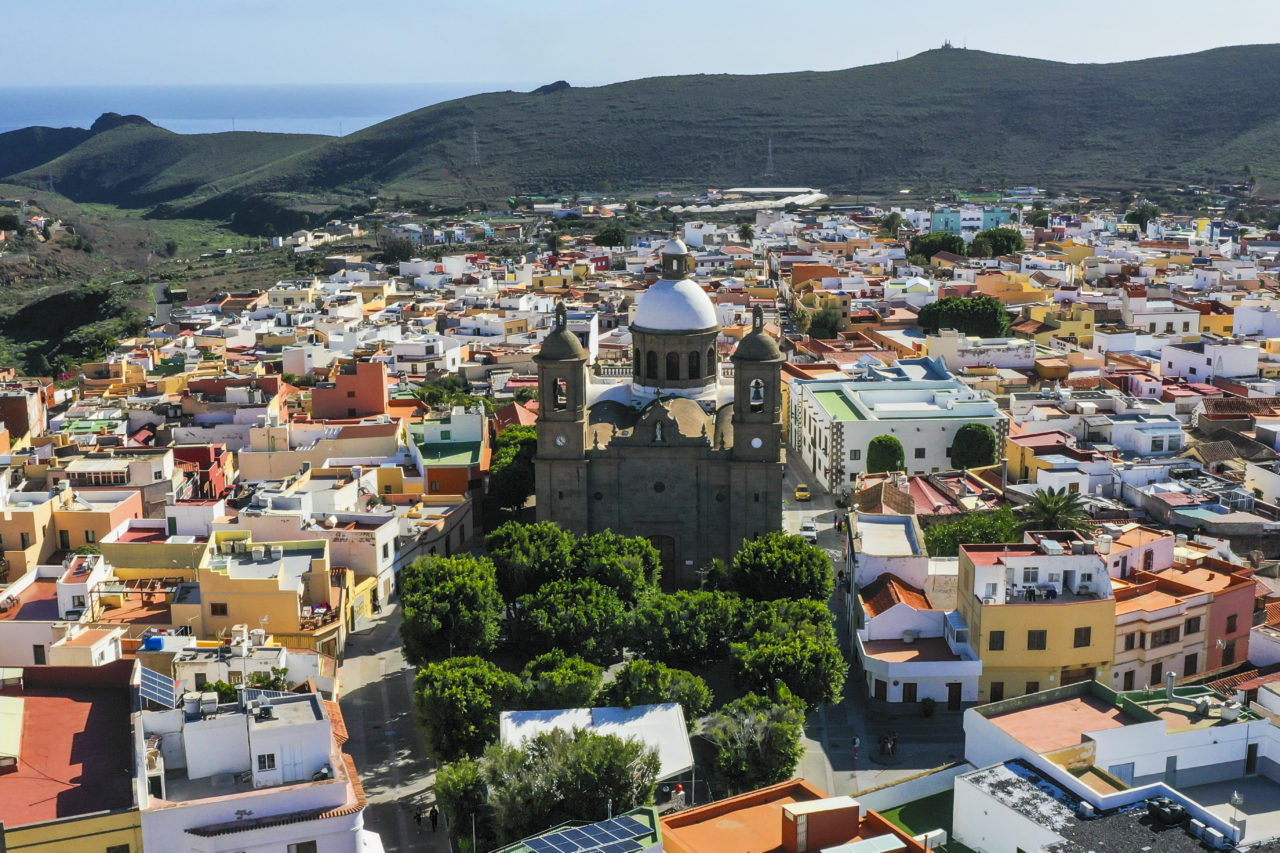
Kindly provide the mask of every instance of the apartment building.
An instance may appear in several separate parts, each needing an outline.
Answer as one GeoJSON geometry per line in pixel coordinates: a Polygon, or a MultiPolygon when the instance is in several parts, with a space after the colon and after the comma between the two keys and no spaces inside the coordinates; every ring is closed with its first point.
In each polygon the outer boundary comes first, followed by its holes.
{"type": "Polygon", "coordinates": [[[1209,611],[1213,593],[1182,584],[1170,578],[1142,571],[1133,572],[1130,580],[1113,580],[1116,614],[1115,659],[1113,669],[1113,681],[1117,689],[1127,691],[1160,686],[1167,673],[1175,673],[1180,679],[1199,674],[1206,663],[1210,624],[1209,611]]]}

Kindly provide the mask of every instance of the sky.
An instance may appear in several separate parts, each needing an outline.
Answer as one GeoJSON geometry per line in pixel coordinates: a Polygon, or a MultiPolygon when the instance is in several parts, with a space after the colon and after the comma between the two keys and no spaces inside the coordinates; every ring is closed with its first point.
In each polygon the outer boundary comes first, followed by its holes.
{"type": "Polygon", "coordinates": [[[5,4],[6,44],[27,46],[25,55],[9,54],[2,85],[17,86],[439,83],[536,87],[562,78],[575,85],[593,85],[658,75],[698,73],[757,73],[836,69],[888,61],[939,46],[948,39],[956,46],[1070,62],[1110,62],[1189,52],[1233,44],[1280,42],[1280,19],[1273,0],[1166,0],[1158,4],[1087,0],[1058,4],[979,0],[918,0],[912,3],[858,0],[797,3],[784,0],[645,0],[636,4],[614,0],[482,0],[478,3],[426,0],[41,0],[5,4]]]}

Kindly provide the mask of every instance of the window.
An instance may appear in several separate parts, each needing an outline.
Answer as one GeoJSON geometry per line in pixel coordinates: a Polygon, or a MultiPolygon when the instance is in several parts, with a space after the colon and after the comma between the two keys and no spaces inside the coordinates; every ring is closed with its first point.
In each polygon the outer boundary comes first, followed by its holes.
{"type": "Polygon", "coordinates": [[[1176,627],[1152,632],[1151,637],[1150,647],[1155,648],[1175,643],[1179,641],[1180,637],[1180,629],[1176,627]]]}
{"type": "Polygon", "coordinates": [[[1045,650],[1047,647],[1047,634],[1046,630],[1040,629],[1035,630],[1029,630],[1027,633],[1027,650],[1045,650]]]}
{"type": "Polygon", "coordinates": [[[276,766],[275,753],[268,753],[266,754],[261,754],[257,756],[257,766],[259,772],[274,770],[276,766]]]}
{"type": "Polygon", "coordinates": [[[1091,627],[1077,627],[1074,631],[1074,648],[1084,648],[1091,645],[1091,627]]]}
{"type": "Polygon", "coordinates": [[[91,544],[95,543],[96,539],[96,533],[92,530],[86,530],[85,535],[85,540],[86,544],[91,544]]]}
{"type": "Polygon", "coordinates": [[[1184,321],[1182,331],[1184,332],[1188,332],[1190,327],[1189,323],[1184,321]]]}
{"type": "Polygon", "coordinates": [[[347,397],[350,398],[354,398],[356,397],[356,393],[353,389],[352,391],[347,391],[347,397]]]}
{"type": "Polygon", "coordinates": [[[700,354],[695,351],[688,354],[688,378],[693,379],[697,379],[701,377],[700,359],[700,354]]]}
{"type": "Polygon", "coordinates": [[[989,686],[989,698],[990,702],[995,702],[1002,701],[1004,697],[1004,682],[991,682],[989,686]]]}
{"type": "Polygon", "coordinates": [[[984,598],[995,599],[998,593],[998,584],[994,582],[988,582],[985,586],[984,598]]]}
{"type": "Polygon", "coordinates": [[[382,557],[385,561],[389,556],[389,543],[383,543],[382,548],[382,557]]]}
{"type": "Polygon", "coordinates": [[[197,690],[202,690],[208,684],[208,678],[206,673],[202,672],[196,672],[194,678],[194,685],[197,690]]]}
{"type": "Polygon", "coordinates": [[[1152,452],[1164,451],[1164,441],[1163,437],[1153,437],[1151,441],[1151,448],[1152,452]]]}
{"type": "Polygon", "coordinates": [[[1198,616],[1187,619],[1184,626],[1184,634],[1189,635],[1199,633],[1201,630],[1201,617],[1198,616]]]}
{"type": "Polygon", "coordinates": [[[1198,673],[1198,653],[1192,653],[1185,656],[1184,662],[1183,675],[1188,676],[1198,673]]]}
{"type": "Polygon", "coordinates": [[[680,357],[678,353],[672,352],[667,354],[666,365],[666,380],[680,380],[680,357]]]}
{"type": "Polygon", "coordinates": [[[850,451],[850,461],[859,461],[861,457],[861,449],[854,449],[850,451]]]}
{"type": "Polygon", "coordinates": [[[751,412],[762,412],[764,408],[765,397],[764,394],[764,384],[762,380],[758,379],[754,379],[750,382],[749,391],[749,408],[751,412]]]}
{"type": "Polygon", "coordinates": [[[1226,633],[1233,633],[1237,631],[1238,625],[1238,614],[1232,614],[1228,616],[1226,623],[1226,633]]]}
{"type": "Polygon", "coordinates": [[[451,440],[451,430],[441,430],[441,440],[446,441],[451,440]]]}
{"type": "Polygon", "coordinates": [[[651,350],[646,353],[646,378],[651,379],[658,379],[658,357],[656,351],[651,350]]]}
{"type": "Polygon", "coordinates": [[[1124,651],[1131,651],[1138,647],[1137,639],[1140,635],[1136,632],[1135,632],[1124,635],[1124,651]]]}
{"type": "Polygon", "coordinates": [[[354,408],[347,408],[347,418],[353,418],[357,416],[357,410],[354,408]]]}
{"type": "Polygon", "coordinates": [[[926,448],[916,448],[914,452],[914,458],[919,459],[925,458],[926,452],[926,448]]]}
{"type": "Polygon", "coordinates": [[[111,845],[106,848],[106,853],[130,853],[131,848],[129,844],[119,844],[117,845],[111,845]]]}
{"type": "Polygon", "coordinates": [[[430,481],[429,484],[430,491],[433,493],[439,493],[441,490],[441,483],[438,481],[430,481]]]}
{"type": "Polygon", "coordinates": [[[1004,643],[1005,638],[1004,631],[1000,630],[994,630],[989,633],[989,651],[1003,651],[1005,646],[1004,643]]]}
{"type": "Polygon", "coordinates": [[[82,595],[72,595],[72,602],[73,608],[83,609],[85,606],[85,597],[82,595]]]}
{"type": "Polygon", "coordinates": [[[567,410],[567,383],[565,379],[561,378],[555,380],[554,387],[553,409],[559,411],[567,410]]]}
{"type": "Polygon", "coordinates": [[[1226,643],[1223,650],[1222,661],[1222,666],[1228,666],[1235,663],[1236,640],[1233,640],[1226,643]]]}
{"type": "Polygon", "coordinates": [[[228,605],[225,603],[218,603],[210,602],[210,616],[222,616],[224,617],[228,615],[228,605]]]}
{"type": "Polygon", "coordinates": [[[30,534],[26,532],[20,533],[21,547],[24,550],[30,547],[31,543],[31,538],[30,534]]]}
{"type": "Polygon", "coordinates": [[[1082,572],[1080,575],[1080,581],[1083,583],[1088,583],[1092,581],[1093,577],[1092,573],[1088,572],[1082,572]]]}
{"type": "Polygon", "coordinates": [[[1032,567],[1028,567],[1023,569],[1023,583],[1030,584],[1038,583],[1038,568],[1032,567]]]}
{"type": "Polygon", "coordinates": [[[288,844],[287,853],[317,853],[317,842],[313,840],[307,841],[288,844]]]}
{"type": "Polygon", "coordinates": [[[1154,686],[1158,686],[1163,678],[1163,667],[1161,662],[1157,662],[1151,665],[1148,684],[1154,686]]]}
{"type": "Polygon", "coordinates": [[[1026,684],[1025,694],[1033,694],[1040,691],[1040,683],[1037,681],[1028,681],[1026,684]]]}

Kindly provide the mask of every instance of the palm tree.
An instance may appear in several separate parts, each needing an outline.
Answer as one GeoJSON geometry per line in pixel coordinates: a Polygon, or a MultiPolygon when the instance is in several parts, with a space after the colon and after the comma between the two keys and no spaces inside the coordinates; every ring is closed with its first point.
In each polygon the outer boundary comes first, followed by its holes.
{"type": "Polygon", "coordinates": [[[1086,511],[1082,496],[1077,492],[1071,492],[1065,487],[1056,490],[1052,487],[1035,493],[1031,501],[1021,508],[1024,530],[1035,531],[1068,530],[1087,532],[1093,527],[1092,522],[1086,511]]]}

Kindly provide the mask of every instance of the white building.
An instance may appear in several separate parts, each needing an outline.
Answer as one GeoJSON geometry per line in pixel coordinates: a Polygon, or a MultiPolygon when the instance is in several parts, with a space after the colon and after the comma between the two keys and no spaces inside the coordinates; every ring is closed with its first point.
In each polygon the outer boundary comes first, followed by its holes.
{"type": "Polygon", "coordinates": [[[991,367],[1024,370],[1034,369],[1037,349],[1034,341],[1015,338],[984,338],[963,335],[952,329],[942,329],[939,334],[927,336],[928,355],[933,358],[941,358],[948,369],[953,372],[972,367],[991,367]]]}
{"type": "Polygon", "coordinates": [[[1193,382],[1211,382],[1215,377],[1234,378],[1258,376],[1259,367],[1259,346],[1255,343],[1239,343],[1218,338],[1206,337],[1198,343],[1167,344],[1160,352],[1162,377],[1182,377],[1193,382]]]}

